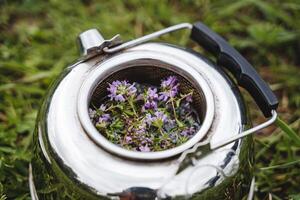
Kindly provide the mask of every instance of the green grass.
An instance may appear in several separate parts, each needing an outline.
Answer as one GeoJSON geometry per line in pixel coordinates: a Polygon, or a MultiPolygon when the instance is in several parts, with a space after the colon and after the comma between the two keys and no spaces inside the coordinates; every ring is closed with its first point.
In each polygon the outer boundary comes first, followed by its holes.
{"type": "MultiPolygon", "coordinates": [[[[122,1],[71,0],[67,1],[55,0],[42,1],[34,0],[0,0],[0,199],[30,199],[27,183],[27,169],[31,154],[30,146],[35,119],[39,106],[47,88],[52,80],[70,63],[78,57],[75,41],[76,36],[83,30],[94,27],[98,27],[108,39],[119,32],[124,39],[130,39],[181,22],[193,22],[200,20],[225,37],[255,66],[260,73],[270,84],[280,101],[279,113],[282,121],[277,120],[278,128],[274,126],[266,129],[256,137],[256,176],[258,189],[256,193],[256,199],[268,199],[270,195],[275,199],[300,199],[300,148],[299,144],[300,116],[300,0],[267,0],[245,0],[241,1],[223,0],[213,1],[203,0],[195,1],[191,0],[175,1],[140,1],[136,0],[122,1]]],[[[188,32],[182,32],[163,37],[163,40],[191,47],[204,52],[188,39],[188,32]]],[[[245,92],[255,125],[264,120],[253,102],[245,92]]]]}

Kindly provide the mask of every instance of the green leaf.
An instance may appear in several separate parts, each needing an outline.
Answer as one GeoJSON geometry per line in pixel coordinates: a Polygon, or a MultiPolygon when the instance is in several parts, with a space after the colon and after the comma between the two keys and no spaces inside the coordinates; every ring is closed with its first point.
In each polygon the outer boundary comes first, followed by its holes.
{"type": "Polygon", "coordinates": [[[157,119],[153,121],[152,124],[154,126],[160,129],[161,129],[163,125],[163,121],[161,119],[157,119]]]}
{"type": "Polygon", "coordinates": [[[273,24],[268,22],[262,22],[260,23],[255,23],[249,26],[247,30],[250,35],[251,36],[252,36],[255,41],[261,44],[265,44],[270,46],[274,46],[282,43],[292,41],[296,39],[298,34],[296,32],[292,32],[287,30],[281,26],[277,24],[273,24]]]}
{"type": "Polygon", "coordinates": [[[292,200],[300,200],[300,193],[298,194],[291,195],[288,197],[292,200]]]}
{"type": "Polygon", "coordinates": [[[6,195],[1,195],[0,198],[0,200],[6,200],[7,199],[6,195]]]}
{"type": "Polygon", "coordinates": [[[126,109],[124,110],[123,110],[125,114],[127,114],[129,116],[134,116],[134,112],[132,110],[126,109]]]}
{"type": "Polygon", "coordinates": [[[179,120],[177,118],[176,121],[179,127],[181,128],[185,126],[185,124],[179,120]]]}
{"type": "Polygon", "coordinates": [[[0,146],[0,152],[9,153],[15,153],[15,149],[14,149],[10,147],[8,147],[0,146]]]}

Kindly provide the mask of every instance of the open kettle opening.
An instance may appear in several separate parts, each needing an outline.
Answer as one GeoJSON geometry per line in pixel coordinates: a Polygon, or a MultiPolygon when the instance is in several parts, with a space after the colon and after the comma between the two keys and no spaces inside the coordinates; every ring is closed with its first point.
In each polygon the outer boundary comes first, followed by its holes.
{"type": "Polygon", "coordinates": [[[271,90],[245,58],[243,57],[221,37],[203,24],[199,22],[192,25],[188,23],[179,24],[124,43],[118,35],[106,41],[95,28],[84,32],[78,38],[82,56],[79,61],[65,69],[51,87],[40,110],[34,137],[34,157],[30,166],[30,190],[33,199],[145,199],[175,199],[179,198],[194,199],[241,199],[249,194],[250,200],[254,183],[252,177],[254,158],[252,134],[274,122],[277,116],[278,101],[271,90]],[[167,76],[177,76],[184,90],[193,90],[193,105],[199,114],[201,126],[192,138],[180,145],[170,149],[154,152],[131,151],[114,144],[99,133],[91,121],[89,114],[89,106],[106,95],[106,84],[119,79],[127,79],[132,81],[153,84],[167,76]],[[154,38],[183,29],[191,30],[191,39],[216,56],[216,64],[194,50],[165,43],[148,42],[154,38]],[[252,128],[244,100],[240,93],[238,86],[245,88],[253,98],[267,120],[260,125],[252,128]],[[234,76],[236,82],[227,74],[228,70],[234,76]]]}

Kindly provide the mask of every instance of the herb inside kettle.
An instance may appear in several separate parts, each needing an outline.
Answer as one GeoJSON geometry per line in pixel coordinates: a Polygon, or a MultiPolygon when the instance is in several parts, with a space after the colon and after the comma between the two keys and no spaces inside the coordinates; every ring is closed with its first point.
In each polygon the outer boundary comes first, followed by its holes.
{"type": "Polygon", "coordinates": [[[187,93],[180,93],[180,84],[176,76],[170,76],[161,81],[160,87],[149,86],[137,83],[130,83],[126,80],[120,81],[118,80],[108,84],[107,89],[109,93],[105,101],[99,107],[91,106],[89,110],[89,114],[92,121],[96,128],[110,141],[122,147],[130,150],[146,152],[166,150],[177,146],[185,142],[192,137],[193,137],[200,127],[199,119],[191,104],[193,100],[193,92],[192,90],[187,93]]]}

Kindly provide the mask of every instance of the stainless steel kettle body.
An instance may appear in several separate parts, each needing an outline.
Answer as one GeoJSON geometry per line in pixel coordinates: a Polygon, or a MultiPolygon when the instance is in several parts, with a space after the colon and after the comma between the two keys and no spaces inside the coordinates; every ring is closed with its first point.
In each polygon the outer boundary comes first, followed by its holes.
{"type": "MultiPolygon", "coordinates": [[[[253,140],[249,134],[272,123],[276,117],[272,108],[273,117],[266,124],[246,131],[250,126],[248,115],[243,99],[237,86],[220,67],[193,50],[162,43],[143,43],[147,40],[163,33],[157,32],[145,38],[121,44],[114,38],[110,40],[104,40],[98,32],[91,30],[80,36],[84,56],[80,61],[66,68],[50,88],[39,112],[34,137],[34,156],[31,163],[29,181],[32,199],[179,199],[183,198],[196,199],[240,199],[248,194],[251,185],[253,166],[253,140]],[[140,152],[132,152],[121,148],[100,137],[88,118],[87,109],[95,88],[108,77],[116,73],[122,73],[133,68],[143,69],[148,66],[173,71],[191,81],[193,85],[201,91],[201,97],[204,101],[203,108],[206,112],[203,125],[194,140],[185,145],[166,151],[150,153],[140,152]]],[[[146,79],[147,74],[141,70],[136,76],[140,80],[146,79]]],[[[169,28],[166,32],[174,30],[169,28]]],[[[177,30],[178,26],[173,28],[177,30]]]]}

